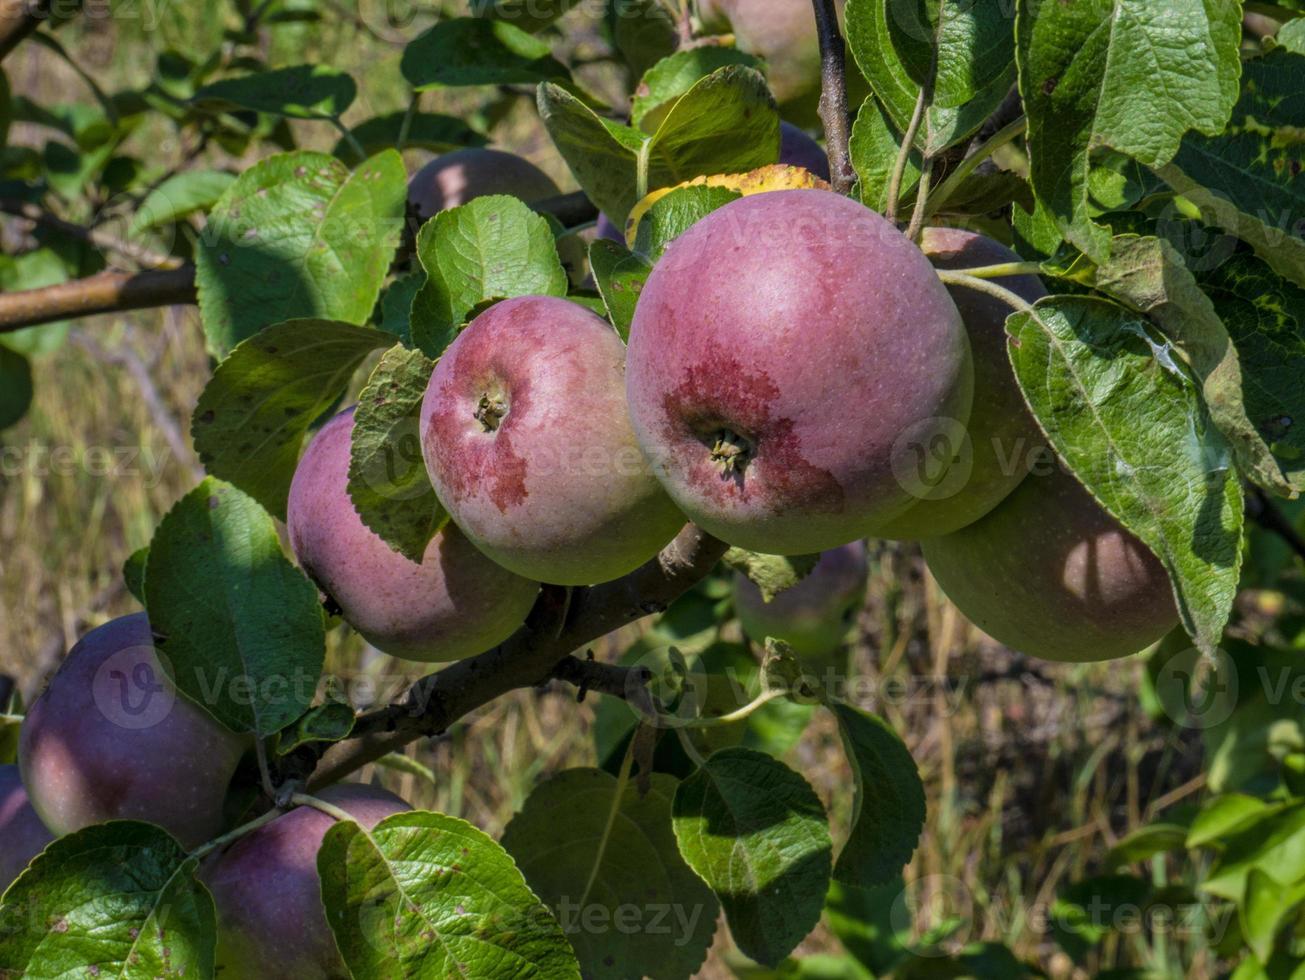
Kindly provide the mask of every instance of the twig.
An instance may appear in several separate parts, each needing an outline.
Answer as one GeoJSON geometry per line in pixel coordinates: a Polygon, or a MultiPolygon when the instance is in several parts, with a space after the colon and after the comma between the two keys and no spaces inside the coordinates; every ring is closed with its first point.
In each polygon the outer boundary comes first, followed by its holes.
{"type": "Polygon", "coordinates": [[[1019,312],[1034,313],[1033,305],[1012,291],[986,279],[982,279],[963,273],[939,269],[934,269],[938,277],[945,285],[956,285],[982,292],[1000,300],[1019,312]]]}
{"type": "Polygon", "coordinates": [[[927,217],[936,213],[983,161],[989,158],[996,150],[1024,134],[1027,128],[1027,118],[1022,116],[1000,129],[981,144],[968,156],[941,182],[929,203],[926,213],[927,217]]]}
{"type": "Polygon", "coordinates": [[[896,222],[901,187],[908,162],[923,119],[928,96],[926,88],[922,87],[918,96],[912,117],[903,138],[887,190],[887,202],[885,217],[891,222],[896,222]]]}
{"type": "Polygon", "coordinates": [[[0,61],[4,58],[27,37],[51,18],[50,0],[0,0],[0,61]]]}
{"type": "Polygon", "coordinates": [[[535,687],[553,677],[587,677],[591,689],[607,688],[606,693],[619,694],[630,686],[616,674],[575,665],[565,660],[572,652],[640,618],[661,611],[710,572],[728,546],[690,524],[655,558],[624,578],[574,592],[568,604],[556,589],[546,588],[524,627],[494,650],[451,665],[416,682],[402,701],[359,717],[350,740],[327,747],[317,743],[298,749],[285,760],[283,775],[301,779],[311,774],[310,789],[332,784],[356,770],[416,740],[440,734],[465,715],[515,689],[535,687]]]}
{"type": "Polygon", "coordinates": [[[1301,560],[1305,562],[1305,539],[1290,521],[1260,487],[1252,486],[1246,497],[1246,512],[1253,522],[1282,539],[1287,545],[1301,560]]]}
{"type": "Polygon", "coordinates": [[[907,238],[913,241],[917,240],[924,226],[929,197],[933,165],[933,159],[926,155],[922,161],[921,175],[917,188],[916,199],[911,218],[905,233],[907,238]]]}
{"type": "Polygon", "coordinates": [[[0,198],[0,212],[27,219],[88,243],[104,251],[111,251],[149,268],[168,269],[179,268],[184,262],[180,259],[160,253],[140,244],[122,240],[97,228],[89,228],[67,221],[31,202],[8,198],[0,198]]]}
{"type": "Polygon", "coordinates": [[[174,270],[150,270],[137,273],[107,272],[81,279],[36,289],[0,294],[0,335],[27,327],[92,315],[182,304],[193,304],[197,301],[194,267],[186,265],[174,270]]]}
{"type": "Polygon", "coordinates": [[[824,129],[833,190],[841,194],[849,194],[855,180],[855,175],[850,159],[850,132],[846,84],[846,50],[833,0],[812,0],[814,9],[821,56],[822,85],[819,103],[819,112],[824,129]]]}

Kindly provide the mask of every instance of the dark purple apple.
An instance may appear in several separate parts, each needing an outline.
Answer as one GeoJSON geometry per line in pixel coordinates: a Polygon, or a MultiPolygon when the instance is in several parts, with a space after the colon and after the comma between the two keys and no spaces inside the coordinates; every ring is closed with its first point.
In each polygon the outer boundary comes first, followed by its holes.
{"type": "Polygon", "coordinates": [[[826,550],[862,537],[917,502],[898,477],[896,454],[902,443],[927,437],[934,427],[969,419],[972,382],[969,343],[955,305],[922,252],[891,223],[855,201],[822,189],[761,193],[732,202],[708,215],[673,242],[646,281],[631,328],[626,384],[635,434],[672,498],[692,521],[729,543],[759,552],[798,554],[826,550]]]}
{"type": "MultiPolygon", "coordinates": [[[[923,499],[904,514],[875,532],[882,538],[911,539],[948,534],[978,520],[1014,491],[1046,449],[1044,436],[1026,405],[1010,365],[1005,322],[1011,307],[988,294],[958,286],[948,287],[969,335],[974,365],[974,401],[967,427],[956,427],[950,440],[945,433],[935,446],[915,446],[915,465],[901,470],[923,499]]],[[[927,228],[920,246],[936,268],[961,269],[1019,261],[1019,257],[1000,243],[973,232],[948,228],[927,228]]],[[[1032,303],[1048,294],[1036,275],[992,279],[1032,303]]]]}
{"type": "Polygon", "coordinates": [[[393,550],[362,522],[347,492],[354,415],[352,408],[331,420],[314,438],[297,467],[290,491],[287,522],[291,545],[302,567],[339,609],[343,618],[377,649],[403,659],[428,662],[449,662],[489,650],[520,628],[537,595],[539,584],[511,573],[482,554],[450,523],[429,544],[420,565],[393,550]]]}
{"type": "Polygon", "coordinates": [[[75,645],[41,696],[32,705],[20,729],[19,764],[33,806],[49,829],[60,836],[97,823],[117,819],[143,820],[161,826],[189,848],[213,838],[222,829],[224,797],[249,738],[233,733],[175,690],[157,655],[147,617],[142,613],[113,620],[87,634],[75,645]]]}
{"type": "Polygon", "coordinates": [[[942,589],[968,619],[998,641],[1027,654],[1052,661],[1085,662],[1113,659],[1137,652],[1158,640],[1179,623],[1171,584],[1165,569],[1150,550],[1109,515],[1073,476],[1054,466],[1047,475],[1032,474],[989,514],[957,532],[923,541],[925,560],[942,589]]]}
{"type": "MultiPolygon", "coordinates": [[[[226,980],[348,980],[349,974],[335,944],[321,899],[317,854],[325,834],[335,822],[331,815],[304,805],[283,814],[212,856],[201,869],[201,879],[213,896],[218,918],[217,976],[226,980]]],[[[368,830],[388,816],[412,809],[402,799],[378,787],[343,783],[315,794],[321,799],[343,809],[368,830]]]]}
{"type": "Polygon", "coordinates": [[[54,837],[41,821],[31,805],[17,765],[2,765],[0,769],[0,895],[4,892],[33,859],[54,837]]]}
{"type": "Polygon", "coordinates": [[[827,153],[817,142],[802,129],[786,121],[782,121],[780,127],[781,139],[779,163],[803,167],[827,182],[831,178],[827,153]]]}
{"type": "Polygon", "coordinates": [[[868,563],[865,544],[857,541],[822,553],[814,569],[794,586],[775,595],[770,602],[765,602],[759,588],[741,572],[735,572],[733,586],[734,606],[744,630],[758,644],[769,636],[785,641],[801,656],[809,658],[826,658],[842,646],[854,617],[863,604],[868,576],[868,563]]]}
{"type": "Polygon", "coordinates": [[[441,211],[462,205],[477,197],[499,194],[515,196],[528,203],[559,195],[560,191],[555,182],[538,167],[521,157],[504,151],[486,148],[469,148],[441,155],[423,166],[409,181],[409,200],[424,221],[441,211]]]}
{"type": "Polygon", "coordinates": [[[484,311],[463,331],[438,362],[422,406],[421,427],[425,460],[435,491],[467,538],[494,560],[523,576],[558,585],[580,585],[616,579],[654,556],[685,523],[658,483],[636,444],[625,406],[625,348],[609,323],[583,307],[560,298],[539,296],[505,300],[484,311]]]}

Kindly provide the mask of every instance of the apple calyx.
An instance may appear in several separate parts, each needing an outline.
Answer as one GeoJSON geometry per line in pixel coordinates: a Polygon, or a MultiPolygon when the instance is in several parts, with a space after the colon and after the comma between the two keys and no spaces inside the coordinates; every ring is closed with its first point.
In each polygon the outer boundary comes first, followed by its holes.
{"type": "Polygon", "coordinates": [[[487,392],[481,396],[474,414],[475,419],[480,422],[486,432],[493,432],[498,429],[502,419],[507,414],[508,408],[506,401],[500,397],[487,392]]]}
{"type": "Polygon", "coordinates": [[[742,473],[752,455],[752,448],[748,441],[730,430],[723,430],[718,433],[710,452],[711,460],[721,468],[722,476],[727,476],[738,473],[742,473]]]}

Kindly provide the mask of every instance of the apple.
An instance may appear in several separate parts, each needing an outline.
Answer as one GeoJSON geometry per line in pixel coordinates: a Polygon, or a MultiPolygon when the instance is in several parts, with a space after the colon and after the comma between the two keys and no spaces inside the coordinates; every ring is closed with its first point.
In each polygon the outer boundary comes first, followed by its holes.
{"type": "Polygon", "coordinates": [[[830,171],[827,153],[813,138],[800,128],[786,121],[782,121],[780,127],[781,143],[778,163],[802,167],[826,181],[830,180],[830,171]]]}
{"type": "MultiPolygon", "coordinates": [[[[923,458],[940,450],[926,445],[917,446],[917,464],[902,471],[923,499],[901,516],[876,530],[877,537],[912,539],[945,535],[974,522],[994,508],[1019,485],[1046,448],[1045,439],[1024,400],[1009,361],[1005,323],[1011,307],[988,294],[960,286],[948,287],[968,332],[974,363],[974,399],[968,425],[937,441],[946,460],[923,458]],[[950,468],[929,475],[924,468],[950,462],[950,468]]],[[[921,248],[936,268],[961,269],[1019,261],[1019,256],[996,241],[976,233],[952,228],[927,228],[922,237],[921,248]]],[[[992,279],[1032,303],[1048,294],[1036,275],[992,279]]]]}
{"type": "Polygon", "coordinates": [[[841,647],[856,614],[863,604],[868,577],[868,563],[865,543],[856,541],[822,553],[814,569],[794,586],[775,595],[770,602],[765,602],[759,588],[741,572],[736,572],[733,581],[734,606],[745,632],[758,644],[768,636],[785,641],[802,657],[813,659],[827,658],[841,647]]]}
{"type": "Polygon", "coordinates": [[[733,545],[760,552],[800,554],[837,548],[896,517],[917,501],[897,477],[897,446],[927,437],[935,426],[968,421],[973,382],[969,345],[958,311],[923,253],[892,224],[859,203],[825,190],[792,190],[759,194],[733,201],[696,223],[671,244],[645,283],[632,324],[627,367],[628,400],[635,434],[671,497],[694,523],[733,545]]]}
{"type": "Polygon", "coordinates": [[[0,765],[0,895],[4,892],[33,859],[55,838],[44,825],[31,805],[17,765],[0,765]]]}
{"type": "Polygon", "coordinates": [[[444,210],[459,206],[477,197],[499,194],[514,196],[529,203],[560,195],[560,190],[552,179],[532,163],[516,154],[489,148],[470,148],[455,151],[436,157],[420,169],[410,180],[408,195],[410,205],[414,207],[423,221],[444,210]]]}
{"type": "MultiPolygon", "coordinates": [[[[310,806],[301,806],[274,819],[207,859],[199,876],[212,895],[218,917],[217,976],[237,980],[339,980],[350,976],[336,946],[321,899],[316,857],[325,834],[335,822],[331,816],[310,806]]],[[[368,830],[388,816],[412,809],[402,799],[378,787],[343,783],[318,792],[317,797],[344,810],[368,830]]]]}
{"type": "Polygon", "coordinates": [[[926,563],[945,594],[972,623],[1000,642],[1023,653],[1053,661],[1086,662],[1112,659],[1138,652],[1160,639],[1179,622],[1169,576],[1154,554],[1104,510],[1075,477],[1054,466],[1047,475],[1032,474],[987,516],[952,534],[923,540],[926,563]]]}
{"type": "Polygon", "coordinates": [[[158,824],[189,848],[211,839],[222,829],[224,797],[249,740],[223,727],[212,716],[177,692],[157,655],[148,619],[144,613],[115,619],[87,634],[74,646],[44,692],[33,702],[20,730],[19,765],[32,805],[46,826],[58,836],[113,819],[134,819],[158,824]]]}
{"type": "Polygon", "coordinates": [[[287,525],[292,548],[304,570],[339,609],[344,619],[377,649],[403,659],[426,662],[447,662],[484,652],[506,639],[522,625],[538,594],[539,584],[514,574],[485,557],[450,523],[431,540],[420,565],[395,551],[362,522],[347,491],[354,412],[351,408],[327,423],[313,439],[296,469],[290,490],[287,525]]]}
{"type": "Polygon", "coordinates": [[[810,0],[702,0],[699,7],[699,16],[708,27],[728,25],[735,37],[738,48],[763,59],[767,66],[767,79],[778,103],[785,104],[812,94],[820,85],[820,53],[815,19],[810,0]]]}
{"type": "Polygon", "coordinates": [[[556,585],[582,585],[619,578],[653,557],[681,528],[685,521],[658,484],[635,442],[624,403],[625,348],[609,323],[586,309],[559,297],[535,296],[505,300],[482,312],[453,342],[436,366],[422,405],[421,423],[424,457],[437,495],[463,533],[491,559],[522,576],[556,585]]]}

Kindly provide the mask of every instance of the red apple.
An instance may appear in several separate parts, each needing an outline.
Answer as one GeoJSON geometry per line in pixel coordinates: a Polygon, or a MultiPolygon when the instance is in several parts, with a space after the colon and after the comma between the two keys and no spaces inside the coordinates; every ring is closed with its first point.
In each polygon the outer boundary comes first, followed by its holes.
{"type": "Polygon", "coordinates": [[[231,732],[175,690],[156,653],[152,633],[145,613],[113,620],[87,634],[74,646],[46,689],[32,705],[20,729],[19,764],[34,809],[49,829],[60,836],[111,819],[139,819],[161,826],[189,848],[213,838],[222,829],[224,797],[249,739],[231,732]]]}
{"type": "Polygon", "coordinates": [[[515,154],[489,148],[469,148],[441,155],[425,165],[410,179],[408,197],[423,221],[444,210],[459,206],[477,197],[499,194],[515,196],[528,203],[557,196],[560,192],[555,182],[534,164],[515,154]]]}
{"type": "MultiPolygon", "coordinates": [[[[323,838],[335,821],[323,811],[305,805],[278,817],[207,860],[200,877],[213,896],[218,918],[217,976],[234,980],[340,980],[349,976],[327,921],[320,893],[317,857],[323,838]]],[[[345,810],[367,830],[388,816],[411,809],[402,799],[378,787],[344,783],[316,793],[319,798],[345,810]]]]}
{"type": "Polygon", "coordinates": [[[863,205],[826,190],[793,190],[747,196],[715,211],[674,240],[647,280],[632,323],[627,378],[630,412],[638,440],[673,499],[690,519],[727,542],[756,551],[794,555],[826,550],[862,537],[917,502],[897,476],[899,445],[924,437],[936,426],[969,419],[972,379],[968,339],[955,306],[923,253],[891,224],[863,205]]]}
{"type": "Polygon", "coordinates": [[[17,765],[2,765],[0,769],[0,895],[4,892],[33,859],[55,838],[44,825],[31,805],[17,765]]]}
{"type": "Polygon", "coordinates": [[[520,628],[537,595],[539,584],[511,573],[484,556],[450,523],[431,540],[420,565],[394,551],[362,522],[347,492],[354,413],[351,408],[332,419],[313,439],[298,466],[290,490],[287,522],[292,549],[306,572],[341,611],[342,617],[376,648],[399,658],[428,662],[449,662],[486,651],[520,628]]]}
{"type": "Polygon", "coordinates": [[[422,408],[421,427],[426,464],[435,490],[460,529],[489,557],[522,576],[559,585],[588,584],[618,578],[654,556],[680,529],[685,521],[660,488],[636,444],[625,407],[624,386],[625,349],[608,322],[582,307],[561,298],[537,296],[502,301],[478,316],[446,351],[434,371],[422,408]]]}
{"type": "Polygon", "coordinates": [[[923,541],[925,560],[942,589],[968,619],[998,641],[1027,654],[1054,661],[1085,662],[1117,658],[1138,652],[1161,638],[1179,623],[1171,583],[1156,555],[1111,517],[1073,476],[1054,466],[1047,475],[1032,474],[988,515],[955,533],[923,541]]]}
{"type": "MultiPolygon", "coordinates": [[[[1046,449],[1045,438],[1024,401],[1008,358],[1005,322],[1012,308],[991,295],[957,285],[948,288],[968,331],[974,362],[974,399],[968,425],[938,439],[936,446],[919,445],[914,466],[904,466],[900,474],[922,499],[904,514],[877,531],[879,537],[905,539],[945,535],[968,525],[989,512],[1019,485],[1046,449]]],[[[1019,261],[1019,257],[1000,243],[973,232],[948,228],[927,228],[922,237],[921,248],[937,268],[961,269],[1019,261]]],[[[992,279],[1032,303],[1048,294],[1036,275],[992,279]]]]}

